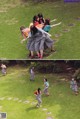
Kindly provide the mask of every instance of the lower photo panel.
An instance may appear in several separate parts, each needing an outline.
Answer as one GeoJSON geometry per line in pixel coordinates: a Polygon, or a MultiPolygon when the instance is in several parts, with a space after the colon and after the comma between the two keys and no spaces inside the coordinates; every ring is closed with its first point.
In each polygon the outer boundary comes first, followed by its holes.
{"type": "Polygon", "coordinates": [[[0,60],[0,119],[79,119],[80,117],[79,110],[80,112],[80,93],[79,95],[80,87],[80,60],[0,60]]]}

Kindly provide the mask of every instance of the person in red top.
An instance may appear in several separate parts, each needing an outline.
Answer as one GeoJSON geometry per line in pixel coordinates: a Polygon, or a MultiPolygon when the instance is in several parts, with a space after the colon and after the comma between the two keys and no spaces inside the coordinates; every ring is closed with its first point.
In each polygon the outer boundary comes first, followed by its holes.
{"type": "Polygon", "coordinates": [[[41,89],[39,87],[34,93],[34,94],[36,97],[36,99],[38,102],[36,106],[39,107],[40,107],[41,103],[42,103],[41,96],[41,89]]]}
{"type": "Polygon", "coordinates": [[[39,18],[36,14],[33,18],[33,25],[36,26],[39,24],[39,18]]]}

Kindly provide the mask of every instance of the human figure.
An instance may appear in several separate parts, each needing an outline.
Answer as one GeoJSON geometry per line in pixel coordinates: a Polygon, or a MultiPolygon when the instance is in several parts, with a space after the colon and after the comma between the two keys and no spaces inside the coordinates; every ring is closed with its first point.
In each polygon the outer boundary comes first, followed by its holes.
{"type": "Polygon", "coordinates": [[[44,24],[44,18],[42,13],[40,13],[38,14],[39,20],[39,24],[44,24]]]}
{"type": "Polygon", "coordinates": [[[24,41],[29,37],[30,29],[31,28],[27,28],[23,26],[21,26],[20,29],[22,35],[24,39],[20,42],[23,43],[23,41],[24,41]]]}
{"type": "Polygon", "coordinates": [[[34,81],[35,75],[34,71],[34,67],[33,66],[30,70],[30,81],[34,81]]]}
{"type": "Polygon", "coordinates": [[[51,25],[50,23],[50,19],[45,19],[44,26],[42,28],[44,31],[49,32],[52,27],[56,26],[61,24],[61,22],[60,22],[56,24],[51,25]]]}
{"type": "Polygon", "coordinates": [[[53,41],[50,37],[50,34],[46,32],[41,29],[38,28],[33,25],[32,27],[31,25],[31,31],[30,29],[31,35],[31,37],[29,37],[28,46],[27,46],[29,51],[31,51],[31,56],[34,57],[33,54],[34,56],[34,52],[36,52],[38,57],[38,58],[42,59],[43,57],[44,45],[48,46],[47,47],[47,48],[51,48],[53,45],[53,41]]]}
{"type": "Polygon", "coordinates": [[[35,26],[39,24],[39,18],[36,14],[33,18],[33,25],[35,26]]]}
{"type": "Polygon", "coordinates": [[[34,93],[34,94],[36,97],[36,99],[38,102],[36,106],[39,107],[40,107],[42,103],[41,94],[41,89],[39,87],[34,93]]]}
{"type": "Polygon", "coordinates": [[[43,91],[46,96],[49,96],[49,90],[48,92],[49,87],[49,83],[45,77],[44,79],[44,90],[43,91]]]}
{"type": "Polygon", "coordinates": [[[78,88],[76,80],[73,78],[72,79],[70,82],[70,87],[75,94],[76,96],[78,93],[78,88]]]}
{"type": "Polygon", "coordinates": [[[6,65],[2,64],[1,63],[2,73],[4,75],[6,75],[6,65]]]}

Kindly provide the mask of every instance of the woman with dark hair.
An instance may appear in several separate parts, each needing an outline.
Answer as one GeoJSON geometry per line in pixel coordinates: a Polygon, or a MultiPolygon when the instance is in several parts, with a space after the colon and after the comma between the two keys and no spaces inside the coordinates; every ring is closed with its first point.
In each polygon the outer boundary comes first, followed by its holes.
{"type": "Polygon", "coordinates": [[[39,24],[39,18],[36,14],[33,18],[33,25],[35,26],[39,24]]]}
{"type": "Polygon", "coordinates": [[[46,96],[49,96],[49,90],[48,92],[49,87],[49,83],[45,77],[44,79],[44,91],[43,91],[46,96]]]}
{"type": "Polygon", "coordinates": [[[40,13],[38,14],[39,20],[39,24],[43,24],[44,23],[44,19],[42,13],[40,13]]]}
{"type": "Polygon", "coordinates": [[[56,26],[61,24],[61,22],[60,22],[56,24],[51,25],[50,23],[50,19],[45,19],[44,26],[42,28],[45,32],[49,32],[52,27],[56,26]]]}
{"type": "Polygon", "coordinates": [[[36,106],[39,107],[40,107],[41,103],[42,103],[41,96],[41,89],[39,87],[34,93],[34,94],[36,97],[36,99],[38,102],[36,106]]]}
{"type": "Polygon", "coordinates": [[[49,48],[51,48],[53,44],[53,40],[51,39],[49,35],[51,35],[47,33],[41,29],[37,28],[33,25],[33,27],[32,25],[30,29],[31,35],[31,37],[29,37],[28,48],[29,51],[30,49],[32,58],[33,56],[33,52],[36,52],[38,56],[38,58],[42,58],[41,59],[43,58],[44,44],[49,48]]]}

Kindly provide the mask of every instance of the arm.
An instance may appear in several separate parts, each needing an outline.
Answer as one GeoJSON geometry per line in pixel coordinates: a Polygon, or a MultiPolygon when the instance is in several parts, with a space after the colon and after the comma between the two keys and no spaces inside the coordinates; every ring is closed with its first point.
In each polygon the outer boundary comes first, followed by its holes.
{"type": "Polygon", "coordinates": [[[49,21],[52,22],[56,21],[56,19],[55,19],[53,20],[49,21]]]}
{"type": "Polygon", "coordinates": [[[53,27],[61,24],[61,22],[59,22],[59,23],[51,25],[51,27],[53,27]]]}
{"type": "Polygon", "coordinates": [[[44,33],[51,37],[51,34],[48,33],[43,30],[44,29],[36,28],[43,33],[44,33]]]}

